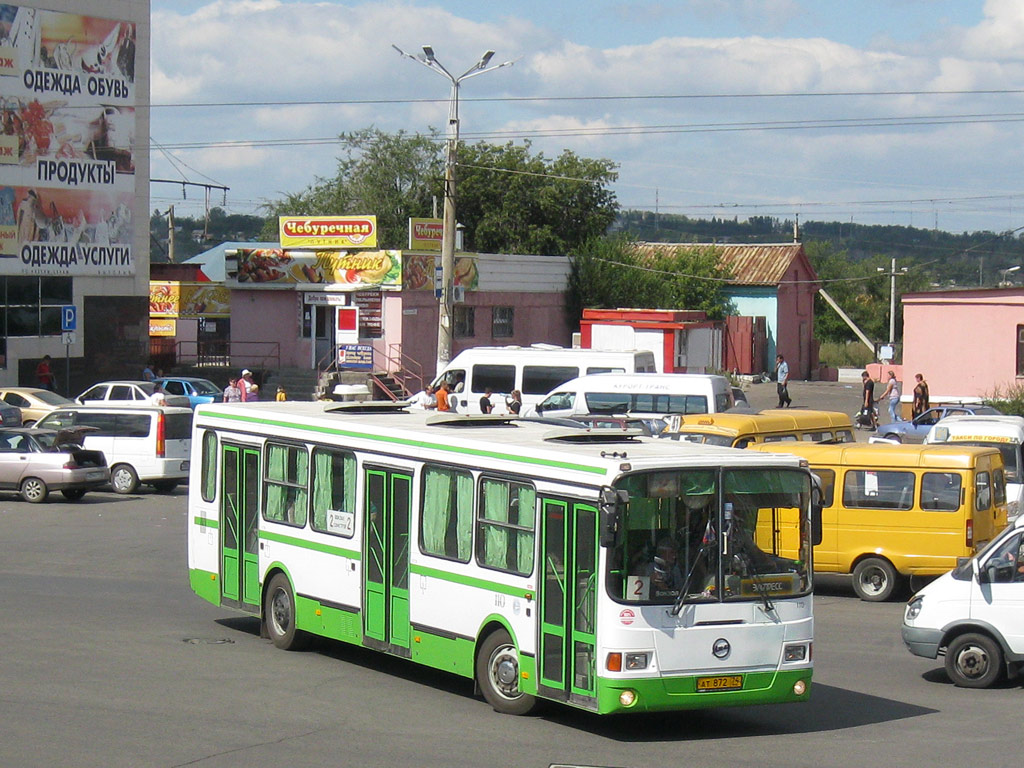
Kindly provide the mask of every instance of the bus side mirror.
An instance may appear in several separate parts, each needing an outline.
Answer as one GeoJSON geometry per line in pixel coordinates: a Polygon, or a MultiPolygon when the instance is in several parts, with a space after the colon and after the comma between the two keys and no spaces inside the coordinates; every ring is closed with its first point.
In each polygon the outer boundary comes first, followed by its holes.
{"type": "Polygon", "coordinates": [[[628,491],[606,487],[601,489],[599,504],[600,519],[599,542],[602,547],[612,547],[618,543],[621,525],[621,514],[629,499],[628,491]]]}
{"type": "Polygon", "coordinates": [[[535,410],[537,414],[538,415],[542,414],[544,409],[544,404],[542,403],[537,403],[535,407],[535,410]]]}

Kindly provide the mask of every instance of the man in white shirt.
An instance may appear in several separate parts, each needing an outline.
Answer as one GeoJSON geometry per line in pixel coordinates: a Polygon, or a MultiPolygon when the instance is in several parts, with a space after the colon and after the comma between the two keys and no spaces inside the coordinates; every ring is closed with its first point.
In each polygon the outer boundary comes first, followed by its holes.
{"type": "Polygon", "coordinates": [[[776,360],[777,385],[778,403],[778,408],[787,407],[791,405],[791,399],[788,393],[788,386],[789,372],[788,365],[785,361],[783,355],[778,354],[776,360]]]}
{"type": "Polygon", "coordinates": [[[436,398],[434,394],[434,386],[428,385],[425,389],[415,394],[410,401],[412,408],[427,410],[436,409],[436,398]]]}

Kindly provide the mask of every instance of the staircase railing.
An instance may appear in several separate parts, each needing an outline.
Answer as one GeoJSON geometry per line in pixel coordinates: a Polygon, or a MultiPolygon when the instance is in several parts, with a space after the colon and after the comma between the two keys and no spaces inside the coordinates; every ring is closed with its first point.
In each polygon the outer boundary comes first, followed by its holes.
{"type": "Polygon", "coordinates": [[[393,343],[388,345],[388,351],[384,356],[388,363],[387,367],[390,372],[390,376],[400,385],[406,396],[418,392],[424,388],[424,379],[423,366],[416,360],[403,353],[401,343],[393,343]]]}

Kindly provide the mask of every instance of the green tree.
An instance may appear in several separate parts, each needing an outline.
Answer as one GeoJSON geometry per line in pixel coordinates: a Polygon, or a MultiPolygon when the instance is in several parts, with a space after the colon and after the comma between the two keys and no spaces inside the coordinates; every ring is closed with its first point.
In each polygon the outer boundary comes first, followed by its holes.
{"type": "Polygon", "coordinates": [[[457,175],[457,218],[466,228],[466,249],[484,252],[526,253],[545,255],[563,255],[605,233],[614,221],[618,208],[615,196],[608,186],[618,178],[611,161],[582,158],[567,150],[551,161],[542,154],[530,155],[530,144],[497,146],[481,143],[459,147],[457,175]]]}
{"type": "Polygon", "coordinates": [[[385,133],[372,127],[339,136],[346,145],[345,154],[339,158],[335,177],[319,178],[302,192],[285,195],[282,199],[268,202],[263,208],[271,218],[262,232],[267,239],[277,239],[277,217],[283,215],[373,215],[377,217],[379,246],[383,248],[403,248],[407,244],[408,218],[431,216],[434,201],[443,195],[444,164],[437,134],[385,133]]]}
{"type": "MultiPolygon", "coordinates": [[[[611,161],[582,158],[567,150],[553,160],[531,153],[529,144],[496,146],[483,143],[458,147],[456,175],[456,218],[465,228],[465,248],[475,251],[563,255],[593,237],[604,233],[614,220],[618,206],[609,186],[617,177],[611,161]]],[[[427,135],[389,134],[370,128],[341,136],[347,148],[343,157],[339,158],[335,177],[318,179],[306,189],[267,203],[264,210],[272,217],[262,233],[269,239],[276,238],[276,217],[280,215],[377,215],[379,244],[385,248],[402,248],[406,242],[408,217],[429,217],[444,195],[444,143],[434,131],[427,135]]]]}
{"type": "Polygon", "coordinates": [[[717,254],[710,248],[680,246],[674,250],[649,256],[638,250],[635,243],[625,237],[593,238],[572,255],[567,295],[567,309],[570,325],[577,328],[584,308],[642,307],[647,308],[701,310],[711,319],[723,319],[732,308],[723,291],[730,275],[720,267],[717,254]]]}

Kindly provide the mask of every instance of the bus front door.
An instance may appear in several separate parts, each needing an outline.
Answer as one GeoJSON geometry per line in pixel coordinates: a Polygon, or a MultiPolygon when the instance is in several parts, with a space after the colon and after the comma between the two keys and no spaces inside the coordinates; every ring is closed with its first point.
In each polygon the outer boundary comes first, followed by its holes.
{"type": "Polygon", "coordinates": [[[364,549],[363,623],[364,641],[367,646],[409,656],[410,636],[409,589],[409,531],[412,479],[411,475],[389,469],[368,467],[365,472],[364,549]]]}
{"type": "Polygon", "coordinates": [[[595,640],[595,613],[598,584],[597,569],[597,509],[593,506],[550,499],[543,499],[543,541],[544,575],[541,588],[539,683],[546,695],[583,704],[592,703],[596,695],[595,640]]]}
{"type": "Polygon", "coordinates": [[[221,566],[221,603],[255,611],[259,609],[260,597],[258,558],[258,531],[260,464],[260,454],[258,449],[227,443],[222,443],[222,494],[220,530],[221,566]]]}

